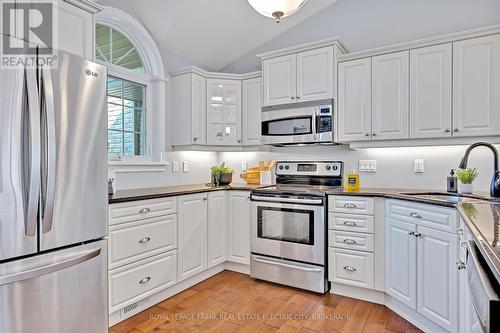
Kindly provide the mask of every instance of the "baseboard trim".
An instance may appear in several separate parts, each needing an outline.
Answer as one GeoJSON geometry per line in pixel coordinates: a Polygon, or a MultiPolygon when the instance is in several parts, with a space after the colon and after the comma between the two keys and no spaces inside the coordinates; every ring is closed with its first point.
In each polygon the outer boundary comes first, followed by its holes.
{"type": "Polygon", "coordinates": [[[250,266],[248,265],[243,264],[234,262],[227,261],[226,263],[225,261],[225,269],[228,270],[244,274],[250,275],[250,266]]]}
{"type": "Polygon", "coordinates": [[[353,298],[384,305],[385,303],[385,293],[380,291],[368,289],[360,287],[346,285],[342,284],[335,283],[331,283],[330,293],[353,298]]]}

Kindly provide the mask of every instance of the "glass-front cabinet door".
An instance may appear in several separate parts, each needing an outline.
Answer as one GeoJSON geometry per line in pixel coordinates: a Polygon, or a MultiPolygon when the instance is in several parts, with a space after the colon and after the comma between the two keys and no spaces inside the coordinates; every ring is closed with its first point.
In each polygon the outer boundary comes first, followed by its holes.
{"type": "Polygon", "coordinates": [[[207,82],[208,111],[207,120],[207,141],[208,145],[241,145],[241,82],[238,80],[230,80],[208,79],[207,82]]]}

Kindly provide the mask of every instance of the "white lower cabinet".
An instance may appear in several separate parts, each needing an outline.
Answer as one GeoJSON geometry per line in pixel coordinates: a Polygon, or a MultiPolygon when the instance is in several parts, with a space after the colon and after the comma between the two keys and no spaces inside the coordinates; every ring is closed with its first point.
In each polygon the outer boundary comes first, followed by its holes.
{"type": "Polygon", "coordinates": [[[186,195],[178,197],[178,280],[181,281],[186,279],[203,271],[207,268],[207,211],[208,193],[201,193],[199,194],[186,195]]]}
{"type": "MultiPolygon", "coordinates": [[[[413,223],[388,217],[386,223],[386,293],[398,300],[439,326],[450,332],[457,332],[459,327],[458,318],[458,272],[456,266],[458,255],[458,238],[456,232],[447,232],[420,225],[420,219],[425,225],[425,216],[413,214],[415,220],[413,223]]],[[[439,211],[444,208],[422,204],[418,205],[411,203],[412,208],[420,208],[424,211],[432,212],[434,210],[439,211]]],[[[388,216],[392,205],[405,206],[404,202],[389,200],[387,204],[388,216]]],[[[449,221],[456,226],[459,221],[449,221]]]]}
{"type": "Polygon", "coordinates": [[[226,195],[226,191],[219,191],[215,192],[208,193],[208,268],[210,268],[226,261],[226,195]]]}
{"type": "Polygon", "coordinates": [[[230,191],[228,194],[228,221],[227,226],[228,230],[227,235],[227,260],[233,262],[249,265],[250,261],[250,204],[249,197],[250,193],[247,191],[230,191]]]}
{"type": "Polygon", "coordinates": [[[330,247],[328,251],[330,264],[329,267],[329,278],[331,281],[370,289],[374,287],[374,257],[373,253],[335,248],[330,247]]]}
{"type": "Polygon", "coordinates": [[[129,305],[153,294],[160,290],[173,285],[177,282],[176,270],[177,272],[177,251],[173,250],[141,261],[118,268],[109,272],[109,291],[110,313],[129,305]]]}

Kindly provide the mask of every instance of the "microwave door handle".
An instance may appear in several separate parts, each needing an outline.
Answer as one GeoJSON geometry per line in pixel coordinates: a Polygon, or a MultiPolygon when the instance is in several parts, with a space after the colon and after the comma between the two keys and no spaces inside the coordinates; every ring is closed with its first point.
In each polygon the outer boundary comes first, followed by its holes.
{"type": "Polygon", "coordinates": [[[313,110],[312,122],[312,126],[313,138],[315,142],[317,139],[317,124],[319,112],[317,111],[319,111],[317,107],[314,107],[313,110]]]}
{"type": "Polygon", "coordinates": [[[43,167],[45,168],[45,172],[43,174],[43,183],[46,184],[45,189],[45,193],[42,193],[43,202],[42,221],[43,233],[46,233],[52,230],[53,211],[54,205],[56,154],[56,144],[55,121],[55,108],[53,90],[53,86],[50,68],[46,66],[42,66],[43,88],[43,94],[45,102],[45,123],[46,129],[44,137],[44,143],[45,155],[43,167]]]}
{"type": "Polygon", "coordinates": [[[38,87],[36,75],[36,70],[32,68],[25,68],[24,76],[26,81],[27,99],[28,116],[29,120],[29,150],[30,154],[29,177],[29,187],[27,197],[27,206],[25,224],[25,236],[36,236],[36,232],[39,198],[41,173],[40,168],[41,158],[40,135],[40,102],[38,92],[38,87]]]}

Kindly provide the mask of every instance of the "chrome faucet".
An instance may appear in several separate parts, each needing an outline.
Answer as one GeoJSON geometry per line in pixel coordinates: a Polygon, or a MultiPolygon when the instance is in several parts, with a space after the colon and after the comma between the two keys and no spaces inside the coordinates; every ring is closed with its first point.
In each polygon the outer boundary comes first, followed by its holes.
{"type": "Polygon", "coordinates": [[[490,196],[495,198],[500,197],[500,172],[498,166],[498,152],[496,148],[492,144],[484,142],[477,142],[479,143],[472,144],[466,151],[464,156],[461,161],[459,168],[462,169],[466,169],[467,167],[469,155],[471,151],[475,148],[479,146],[487,147],[493,152],[494,156],[494,166],[493,177],[491,182],[490,191],[490,196]]]}

